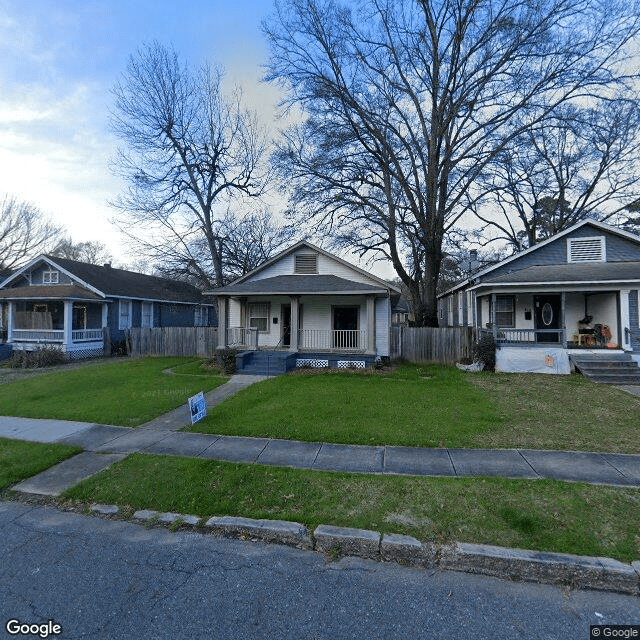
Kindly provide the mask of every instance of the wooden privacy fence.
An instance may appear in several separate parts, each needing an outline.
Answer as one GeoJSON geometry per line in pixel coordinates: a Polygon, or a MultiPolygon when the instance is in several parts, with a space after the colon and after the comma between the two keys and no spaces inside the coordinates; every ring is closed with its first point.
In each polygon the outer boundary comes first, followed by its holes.
{"type": "Polygon", "coordinates": [[[474,329],[470,327],[455,327],[439,328],[391,326],[390,343],[391,359],[401,358],[411,362],[437,362],[447,364],[458,362],[463,358],[472,358],[474,338],[474,329]]]}
{"type": "Polygon", "coordinates": [[[202,357],[213,356],[217,342],[217,327],[163,327],[161,328],[134,328],[130,329],[127,337],[129,353],[134,356],[152,355],[157,356],[195,356],[202,357]]]}

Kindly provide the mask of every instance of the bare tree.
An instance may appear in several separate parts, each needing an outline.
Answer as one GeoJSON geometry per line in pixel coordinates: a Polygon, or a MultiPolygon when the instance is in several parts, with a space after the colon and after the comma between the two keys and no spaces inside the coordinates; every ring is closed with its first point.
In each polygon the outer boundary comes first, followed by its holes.
{"type": "Polygon", "coordinates": [[[144,250],[152,250],[155,262],[193,261],[183,266],[207,287],[223,285],[225,277],[223,263],[223,238],[218,235],[216,222],[236,196],[259,196],[265,188],[265,175],[261,164],[265,151],[265,136],[254,113],[242,108],[239,90],[227,99],[221,91],[222,70],[206,65],[193,69],[182,63],[175,51],[156,42],[140,49],[130,60],[122,80],[115,87],[115,108],[112,120],[113,130],[124,144],[114,164],[116,170],[128,182],[128,190],[114,204],[124,214],[118,222],[120,228],[144,250]]]}
{"type": "Polygon", "coordinates": [[[65,237],[60,240],[49,253],[51,256],[84,262],[91,264],[100,265],[107,263],[111,263],[113,259],[106,246],[102,243],[98,241],[87,241],[74,243],[71,237],[65,237]]]}
{"type": "Polygon", "coordinates": [[[628,206],[640,197],[640,102],[628,98],[623,100],[609,99],[594,107],[577,108],[569,105],[559,109],[549,118],[517,138],[487,166],[483,187],[486,196],[474,205],[477,216],[493,240],[506,240],[513,250],[518,251],[530,247],[586,218],[629,224],[628,206]]]}
{"type": "Polygon", "coordinates": [[[3,199],[0,209],[0,276],[7,275],[29,259],[40,253],[46,252],[60,237],[63,232],[62,228],[57,226],[32,204],[7,195],[3,199]]]}
{"type": "Polygon", "coordinates": [[[443,256],[442,241],[482,195],[479,178],[493,160],[507,149],[511,142],[547,120],[562,104],[628,91],[635,76],[625,72],[631,41],[638,32],[639,13],[635,2],[591,0],[485,0],[365,0],[353,9],[335,0],[287,0],[277,4],[275,14],[263,27],[272,48],[267,78],[286,89],[285,107],[299,107],[305,120],[287,132],[276,156],[277,167],[293,190],[293,211],[335,235],[337,243],[354,247],[361,253],[388,258],[411,293],[418,325],[437,325],[436,289],[443,256]]]}
{"type": "MultiPolygon", "coordinates": [[[[212,233],[216,240],[222,275],[224,284],[249,272],[272,256],[284,245],[290,244],[296,236],[296,231],[292,226],[284,225],[277,222],[268,211],[247,214],[243,216],[237,215],[231,210],[227,210],[223,216],[212,223],[212,233]]],[[[213,264],[208,258],[206,239],[200,234],[193,233],[174,239],[174,243],[158,248],[149,243],[144,252],[151,257],[156,271],[167,277],[188,280],[199,286],[206,286],[213,278],[213,264]]]]}

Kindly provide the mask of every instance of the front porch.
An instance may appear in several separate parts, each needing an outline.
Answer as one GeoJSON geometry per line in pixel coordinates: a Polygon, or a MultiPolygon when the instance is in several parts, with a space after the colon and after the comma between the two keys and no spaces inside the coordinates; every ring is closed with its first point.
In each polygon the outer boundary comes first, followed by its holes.
{"type": "Polygon", "coordinates": [[[629,290],[616,291],[580,291],[497,293],[477,297],[477,326],[481,335],[492,335],[498,346],[541,347],[547,348],[553,346],[565,349],[616,349],[631,350],[629,328],[624,325],[622,318],[628,318],[629,300],[629,290]]]}
{"type": "Polygon", "coordinates": [[[26,350],[30,351],[46,347],[57,348],[73,359],[100,356],[104,353],[107,306],[102,303],[84,303],[56,300],[25,301],[10,301],[8,305],[7,342],[16,350],[26,350]]]}

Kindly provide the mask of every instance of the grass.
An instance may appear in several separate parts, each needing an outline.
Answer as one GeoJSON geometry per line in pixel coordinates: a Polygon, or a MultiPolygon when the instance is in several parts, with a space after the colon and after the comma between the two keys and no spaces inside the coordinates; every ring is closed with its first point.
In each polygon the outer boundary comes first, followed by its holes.
{"type": "Polygon", "coordinates": [[[335,372],[325,373],[299,372],[271,379],[248,388],[209,411],[207,418],[192,427],[193,431],[221,434],[279,438],[299,440],[375,445],[388,444],[429,447],[450,446],[452,442],[471,438],[475,434],[494,429],[500,418],[496,408],[486,400],[483,392],[466,383],[463,373],[455,368],[440,366],[401,366],[392,372],[335,372]]]}
{"type": "Polygon", "coordinates": [[[208,433],[356,444],[420,446],[424,447],[523,448],[562,449],[640,453],[640,398],[606,385],[597,385],[578,375],[564,376],[466,373],[452,367],[401,365],[391,372],[377,373],[335,372],[325,373],[297,372],[253,385],[209,411],[209,416],[189,429],[208,433]]]}
{"type": "Polygon", "coordinates": [[[0,489],[4,489],[19,481],[32,476],[82,451],[80,447],[68,445],[44,443],[34,443],[4,438],[0,438],[0,489]]]}
{"type": "Polygon", "coordinates": [[[190,358],[140,358],[97,363],[67,370],[59,369],[53,372],[7,383],[0,386],[0,415],[80,421],[133,427],[144,423],[185,403],[188,397],[202,391],[208,391],[224,383],[228,378],[218,374],[217,370],[202,368],[203,361],[190,358]],[[174,372],[170,375],[162,372],[170,368],[174,372]]]}
{"type": "Polygon", "coordinates": [[[628,563],[640,557],[640,536],[637,526],[640,490],[541,480],[419,478],[396,476],[371,476],[230,463],[198,459],[136,454],[66,492],[65,499],[111,503],[135,509],[145,508],[204,516],[224,515],[287,520],[305,523],[311,530],[320,524],[355,527],[411,535],[420,539],[444,543],[455,540],[545,551],[612,557],[628,563]]]}

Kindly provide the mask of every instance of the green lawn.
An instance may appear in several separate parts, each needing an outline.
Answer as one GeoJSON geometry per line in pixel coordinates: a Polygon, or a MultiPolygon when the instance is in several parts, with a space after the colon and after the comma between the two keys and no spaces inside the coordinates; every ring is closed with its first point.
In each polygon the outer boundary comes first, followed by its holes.
{"type": "Polygon", "coordinates": [[[606,385],[597,385],[578,375],[564,376],[466,373],[451,367],[404,364],[389,372],[337,372],[319,373],[300,371],[251,386],[210,411],[206,419],[189,428],[194,431],[227,435],[238,435],[342,443],[436,447],[475,447],[564,449],[640,453],[640,398],[606,385]]]}
{"type": "Polygon", "coordinates": [[[637,515],[640,507],[640,490],[597,486],[548,480],[462,479],[379,476],[301,470],[188,458],[135,454],[65,493],[65,497],[77,501],[97,501],[134,509],[145,508],[204,516],[221,515],[288,520],[305,523],[311,530],[321,523],[408,534],[420,539],[443,543],[455,540],[546,551],[610,557],[626,562],[640,559],[640,540],[637,515]]]}
{"type": "Polygon", "coordinates": [[[4,438],[0,438],[0,489],[4,489],[19,481],[32,476],[83,450],[79,447],[68,445],[44,443],[34,443],[4,438]]]}
{"type": "Polygon", "coordinates": [[[188,397],[202,391],[208,391],[227,381],[228,377],[218,375],[217,370],[202,369],[203,360],[188,358],[138,358],[97,363],[67,370],[57,370],[53,372],[7,383],[0,386],[0,415],[92,422],[132,427],[142,424],[185,403],[188,397]],[[163,373],[170,368],[173,374],[163,373]]]}

